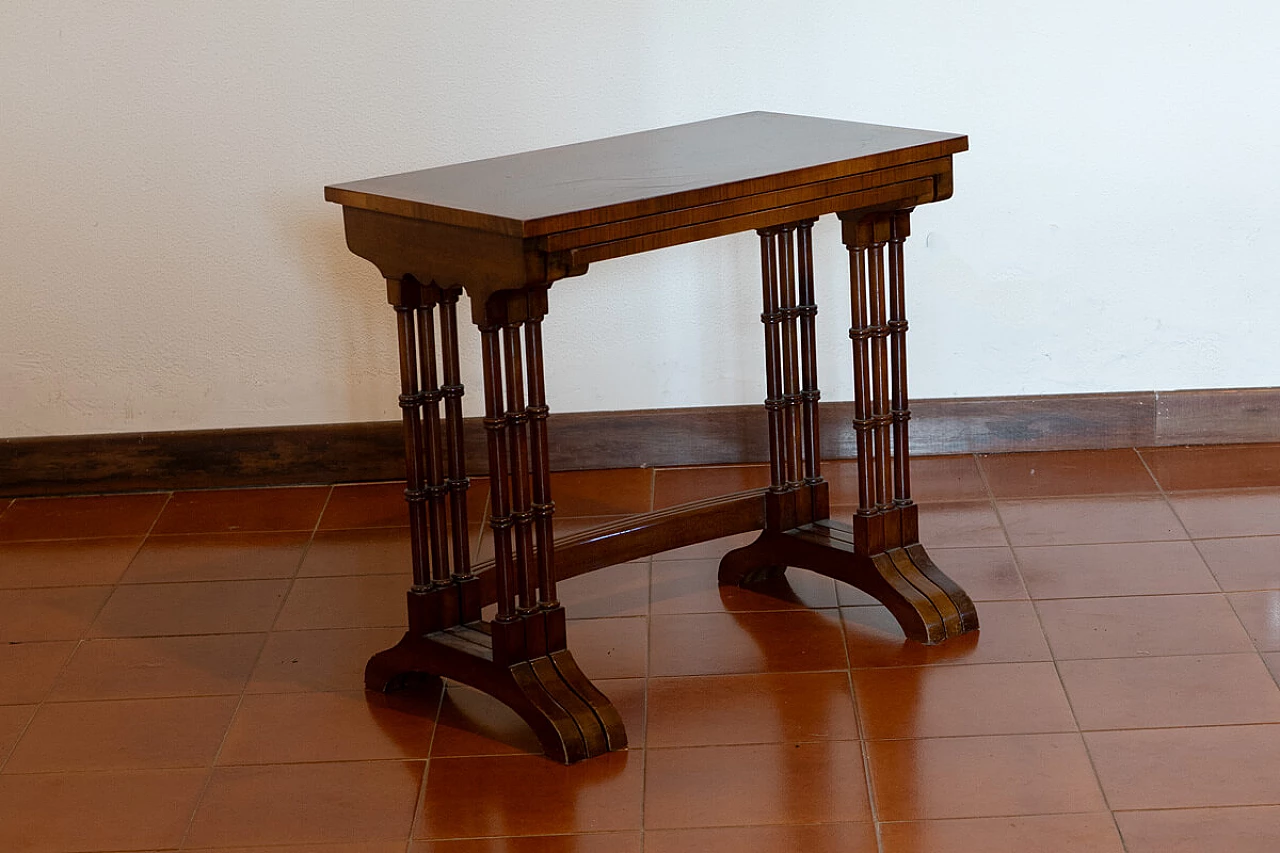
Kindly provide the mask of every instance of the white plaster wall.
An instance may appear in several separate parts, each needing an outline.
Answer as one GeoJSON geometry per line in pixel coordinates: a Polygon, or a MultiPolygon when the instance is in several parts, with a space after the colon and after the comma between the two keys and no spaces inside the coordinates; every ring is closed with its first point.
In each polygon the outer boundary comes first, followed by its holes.
{"type": "MultiPolygon", "coordinates": [[[[1279,385],[1280,215],[1279,5],[1260,0],[1100,2],[789,0],[565,0],[561,2],[132,2],[0,0],[0,436],[183,429],[395,418],[394,333],[376,270],[345,251],[338,207],[322,202],[323,184],[472,159],[760,108],[970,133],[972,152],[958,156],[956,198],[918,211],[909,252],[912,393],[925,397],[1279,385]]],[[[596,265],[587,277],[557,284],[547,329],[550,391],[555,411],[745,403],[762,399],[755,237],[741,236],[596,265]]],[[[826,398],[846,397],[845,263],[834,222],[824,219],[818,233],[826,398]]]]}

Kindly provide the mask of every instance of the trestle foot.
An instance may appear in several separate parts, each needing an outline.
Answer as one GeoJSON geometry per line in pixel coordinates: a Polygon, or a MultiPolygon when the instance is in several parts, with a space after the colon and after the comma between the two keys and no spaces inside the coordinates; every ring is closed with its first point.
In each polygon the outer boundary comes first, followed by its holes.
{"type": "Polygon", "coordinates": [[[569,764],[628,746],[620,715],[609,700],[583,674],[567,649],[507,665],[493,661],[490,637],[479,622],[427,635],[407,633],[396,646],[374,655],[365,666],[365,688],[381,693],[430,685],[441,676],[483,691],[507,705],[531,727],[548,758],[569,764]]]}
{"type": "Polygon", "coordinates": [[[940,571],[919,543],[866,554],[855,542],[853,527],[827,519],[783,532],[763,531],[753,543],[725,554],[720,564],[719,581],[726,585],[753,586],[780,573],[779,567],[788,566],[805,569],[850,585],[871,595],[891,612],[908,638],[930,646],[979,628],[976,610],[967,593],[940,571]]]}

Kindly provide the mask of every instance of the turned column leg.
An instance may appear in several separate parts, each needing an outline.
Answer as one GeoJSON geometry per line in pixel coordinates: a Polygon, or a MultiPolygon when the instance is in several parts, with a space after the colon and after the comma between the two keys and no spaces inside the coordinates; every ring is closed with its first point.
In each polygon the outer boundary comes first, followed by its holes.
{"type": "MultiPolygon", "coordinates": [[[[909,211],[895,212],[890,221],[889,247],[888,328],[891,346],[891,373],[892,383],[890,410],[893,434],[893,502],[895,506],[908,506],[912,504],[909,458],[908,422],[910,417],[907,396],[906,345],[907,320],[905,315],[904,258],[904,242],[909,233],[909,211]]],[[[915,532],[903,530],[903,538],[907,541],[915,541],[915,532]]]]}
{"type": "Polygon", "coordinates": [[[565,612],[556,597],[552,503],[541,327],[547,304],[547,286],[496,294],[485,304],[479,321],[490,481],[490,527],[495,555],[489,578],[473,572],[469,545],[457,324],[458,290],[443,291],[408,278],[389,281],[389,295],[397,313],[401,358],[407,477],[414,582],[409,594],[410,630],[397,646],[374,655],[366,667],[366,686],[384,691],[410,682],[412,676],[443,676],[475,687],[505,702],[533,728],[549,757],[569,763],[628,745],[619,713],[580,670],[567,648],[565,612]],[[481,605],[487,600],[497,601],[497,614],[490,623],[480,622],[481,605]]]}
{"type": "Polygon", "coordinates": [[[419,390],[416,351],[416,299],[407,304],[395,304],[400,361],[401,389],[398,402],[402,412],[405,449],[406,477],[405,498],[408,504],[412,572],[413,580],[412,592],[421,593],[429,590],[431,576],[426,539],[427,520],[423,487],[425,482],[421,413],[422,397],[419,390]]]}
{"type": "Polygon", "coordinates": [[[526,346],[528,353],[528,376],[529,398],[527,409],[530,425],[533,450],[533,477],[532,481],[534,528],[536,546],[539,606],[544,610],[559,608],[553,559],[554,551],[553,521],[555,506],[552,500],[547,424],[549,409],[546,402],[542,349],[541,316],[534,316],[525,325],[526,346]]]}
{"type": "MultiPolygon", "coordinates": [[[[546,287],[526,290],[526,315],[523,324],[525,378],[528,393],[524,420],[528,425],[528,452],[530,481],[532,552],[525,582],[530,611],[527,619],[531,631],[539,631],[546,656],[555,670],[539,669],[539,675],[558,702],[570,711],[579,727],[590,755],[626,748],[627,739],[622,718],[610,701],[583,673],[567,647],[566,612],[558,599],[554,549],[553,521],[555,508],[552,497],[547,422],[549,411],[546,399],[541,325],[548,308],[546,287]]],[[[509,381],[518,381],[518,369],[509,381]]]]}
{"type": "Polygon", "coordinates": [[[730,552],[720,563],[719,578],[722,583],[747,584],[783,575],[787,564],[767,555],[763,544],[772,536],[828,516],[828,488],[821,475],[815,323],[817,310],[814,297],[812,249],[812,219],[759,230],[761,253],[766,396],[764,404],[768,418],[771,482],[766,499],[766,529],[756,544],[730,552]]]}
{"type": "Polygon", "coordinates": [[[765,496],[766,525],[757,541],[724,555],[718,570],[721,583],[747,584],[778,577],[790,566],[815,571],[866,591],[892,611],[908,638],[932,644],[978,627],[976,613],[967,595],[934,564],[918,541],[918,512],[910,492],[903,258],[903,243],[909,232],[909,210],[842,213],[843,237],[850,253],[851,327],[858,504],[850,523],[829,519],[827,490],[820,468],[810,221],[761,231],[767,391],[771,460],[771,487],[765,496]]]}
{"type": "Polygon", "coordinates": [[[855,415],[854,426],[857,434],[858,454],[859,503],[855,523],[869,554],[901,545],[898,515],[891,512],[890,478],[891,462],[888,379],[889,369],[888,359],[884,247],[888,236],[888,223],[876,217],[859,221],[855,229],[856,248],[851,248],[851,287],[853,322],[849,334],[853,344],[855,415]]]}
{"type": "Polygon", "coordinates": [[[441,297],[438,289],[408,279],[388,281],[388,296],[396,313],[401,377],[400,406],[403,412],[406,467],[406,496],[409,512],[413,584],[409,592],[410,629],[425,633],[455,624],[458,610],[447,559],[449,530],[446,497],[450,489],[444,473],[445,444],[461,440],[452,434],[461,428],[460,418],[442,428],[440,406],[443,396],[438,377],[435,308],[441,297]]]}
{"type": "Polygon", "coordinates": [[[480,326],[485,407],[484,422],[487,438],[490,477],[489,524],[495,555],[494,573],[497,592],[497,613],[492,626],[495,659],[510,660],[523,658],[524,643],[523,630],[514,630],[518,620],[515,605],[517,581],[511,546],[510,472],[508,458],[506,403],[503,391],[500,325],[480,326]]]}
{"type": "MultiPolygon", "coordinates": [[[[820,393],[817,382],[817,353],[815,329],[817,309],[814,288],[812,245],[812,220],[806,220],[797,225],[798,257],[799,302],[796,308],[800,318],[801,382],[801,418],[802,454],[804,462],[804,484],[816,487],[823,482],[821,475],[819,409],[820,393]]],[[[825,504],[815,514],[821,517],[826,515],[825,504]]]]}
{"type": "MultiPolygon", "coordinates": [[[[396,313],[401,382],[399,401],[403,416],[412,585],[407,593],[409,635],[422,636],[480,618],[479,586],[470,570],[466,494],[468,486],[463,460],[461,398],[464,390],[458,379],[456,312],[457,292],[445,292],[407,277],[387,280],[388,299],[396,313]]],[[[387,689],[417,677],[439,675],[428,667],[375,656],[366,670],[366,683],[373,689],[387,689]]]]}
{"type": "Polygon", "coordinates": [[[936,565],[919,541],[918,509],[911,497],[909,434],[910,413],[907,389],[906,336],[908,325],[905,311],[904,244],[910,233],[910,210],[894,211],[889,220],[889,327],[892,363],[891,419],[893,432],[893,505],[899,509],[900,540],[911,564],[944,594],[930,596],[944,621],[949,636],[977,629],[979,625],[975,607],[965,591],[936,565]]]}
{"type": "Polygon", "coordinates": [[[918,541],[918,509],[911,500],[908,425],[910,415],[907,391],[905,290],[903,244],[909,233],[909,210],[882,212],[841,214],[844,241],[850,254],[854,391],[854,427],[857,436],[859,503],[852,525],[852,544],[856,553],[869,557],[903,600],[895,603],[900,622],[915,622],[914,631],[932,643],[977,627],[976,612],[967,594],[936,567],[918,541]]]}
{"type": "Polygon", "coordinates": [[[763,309],[761,317],[765,333],[766,408],[770,426],[771,493],[780,496],[771,500],[778,508],[770,527],[781,529],[811,520],[814,493],[826,494],[821,475],[816,354],[812,246],[812,219],[759,231],[761,242],[763,309]],[[781,495],[793,495],[786,501],[781,495]]]}
{"type": "Polygon", "coordinates": [[[440,333],[444,383],[440,390],[444,399],[447,470],[446,483],[449,501],[451,577],[457,588],[457,623],[471,623],[480,620],[482,605],[479,580],[472,572],[468,499],[469,480],[466,474],[462,400],[464,391],[460,375],[457,312],[460,290],[443,291],[440,300],[440,333]]]}
{"type": "Polygon", "coordinates": [[[514,661],[534,659],[564,647],[563,629],[549,637],[549,614],[562,612],[557,603],[550,605],[554,591],[554,544],[551,527],[554,508],[550,498],[549,452],[547,446],[545,388],[543,380],[540,324],[546,310],[546,288],[496,296],[487,308],[489,323],[480,327],[483,348],[491,477],[491,518],[497,578],[498,612],[493,629],[495,660],[514,661]]]}
{"type": "Polygon", "coordinates": [[[760,318],[764,326],[764,340],[766,391],[765,405],[768,419],[771,483],[770,490],[774,494],[786,492],[789,457],[786,429],[785,404],[782,387],[783,377],[780,351],[782,347],[780,330],[784,317],[779,305],[777,229],[760,230],[763,295],[763,310],[760,318]]]}
{"type": "Polygon", "coordinates": [[[577,734],[572,747],[586,757],[626,746],[625,730],[618,712],[582,673],[567,648],[565,612],[557,599],[552,525],[554,506],[551,496],[541,324],[547,309],[546,287],[495,296],[487,308],[489,323],[480,327],[483,344],[491,472],[491,506],[497,576],[499,613],[492,627],[494,663],[506,664],[527,693],[553,705],[552,716],[563,713],[577,734]],[[499,330],[501,334],[501,364],[499,360],[499,330]]]}

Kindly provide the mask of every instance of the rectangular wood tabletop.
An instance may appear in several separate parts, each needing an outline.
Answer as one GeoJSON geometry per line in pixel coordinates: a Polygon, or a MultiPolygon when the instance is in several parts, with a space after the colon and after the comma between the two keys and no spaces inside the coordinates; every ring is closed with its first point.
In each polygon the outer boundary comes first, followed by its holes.
{"type": "Polygon", "coordinates": [[[966,135],[765,112],[753,112],[519,154],[328,186],[325,199],[349,207],[520,238],[539,238],[544,251],[579,249],[786,207],[811,209],[814,215],[840,209],[839,200],[882,187],[950,178],[950,155],[967,150],[966,135]]]}

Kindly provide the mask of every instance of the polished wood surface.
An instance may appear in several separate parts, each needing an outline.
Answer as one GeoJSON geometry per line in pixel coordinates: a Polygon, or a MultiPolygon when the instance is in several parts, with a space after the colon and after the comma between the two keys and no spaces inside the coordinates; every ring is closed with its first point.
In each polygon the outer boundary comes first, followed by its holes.
{"type": "Polygon", "coordinates": [[[366,686],[383,691],[418,677],[451,677],[498,697],[534,728],[548,756],[569,763],[625,747],[628,738],[616,708],[580,671],[567,645],[566,612],[556,595],[557,579],[724,535],[759,530],[757,540],[724,556],[717,575],[722,584],[754,585],[778,579],[792,566],[844,581],[883,602],[910,639],[932,645],[977,629],[977,613],[969,597],[934,564],[919,541],[917,508],[910,495],[903,257],[911,209],[952,194],[951,155],[967,147],[965,136],[767,113],[752,113],[554,149],[328,187],[326,197],[343,205],[348,247],[379,267],[398,322],[413,585],[408,592],[409,630],[398,645],[372,657],[366,669],[366,686]],[[541,326],[553,282],[582,274],[596,261],[747,230],[756,230],[760,245],[770,484],[767,489],[683,504],[555,542],[541,326]],[[847,523],[831,520],[829,486],[822,475],[811,226],[825,213],[838,213],[849,252],[859,506],[847,523]],[[493,560],[472,569],[455,552],[467,549],[464,471],[458,465],[463,436],[452,308],[465,290],[480,337],[493,560]],[[480,618],[485,605],[496,605],[492,619],[480,618]]]}
{"type": "Polygon", "coordinates": [[[564,278],[582,275],[591,263],[739,232],[775,228],[832,213],[879,209],[906,209],[951,197],[953,154],[967,149],[967,136],[770,113],[746,114],[505,157],[329,186],[325,198],[343,205],[347,243],[352,252],[373,262],[387,280],[415,279],[448,290],[464,290],[471,298],[473,322],[483,326],[489,297],[505,290],[545,286],[564,278]]]}
{"type": "MultiPolygon", "coordinates": [[[[347,206],[518,237],[542,236],[678,210],[686,219],[724,218],[714,205],[744,199],[738,213],[797,202],[766,195],[783,188],[818,183],[825,195],[838,195],[854,187],[835,180],[944,157],[968,149],[964,135],[764,112],[748,113],[507,156],[328,186],[325,199],[347,206]]],[[[663,220],[663,224],[637,222],[645,231],[671,227],[676,220],[663,220]]]]}

